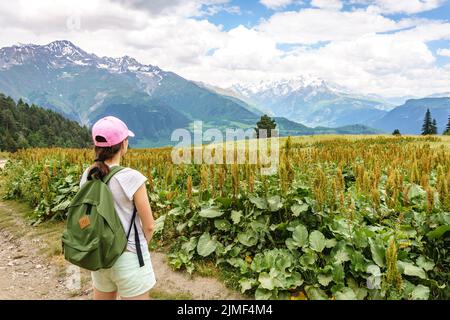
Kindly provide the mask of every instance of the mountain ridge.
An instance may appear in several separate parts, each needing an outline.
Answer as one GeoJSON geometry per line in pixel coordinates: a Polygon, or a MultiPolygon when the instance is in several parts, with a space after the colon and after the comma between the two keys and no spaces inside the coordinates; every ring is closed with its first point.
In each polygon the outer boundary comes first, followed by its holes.
{"type": "Polygon", "coordinates": [[[398,128],[402,134],[420,134],[426,110],[429,109],[433,118],[437,119],[438,135],[443,132],[450,114],[450,97],[443,97],[441,98],[432,98],[408,99],[404,104],[397,107],[390,111],[382,118],[374,122],[373,125],[382,130],[390,132],[398,128]]]}
{"type": "Polygon", "coordinates": [[[287,118],[312,127],[321,126],[336,127],[358,123],[363,124],[367,121],[380,118],[394,106],[384,101],[350,93],[337,85],[329,83],[322,79],[311,76],[298,75],[289,79],[271,80],[258,81],[232,85],[229,89],[245,97],[257,108],[272,115],[287,118]]]}
{"type": "MultiPolygon", "coordinates": [[[[110,114],[123,118],[127,118],[131,125],[141,128],[141,142],[136,140],[131,142],[141,145],[149,141],[150,146],[158,146],[164,143],[170,143],[170,132],[181,127],[186,128],[193,121],[203,121],[206,128],[253,127],[261,115],[254,107],[236,97],[225,95],[193,81],[185,79],[173,72],[163,70],[156,66],[142,64],[130,56],[116,58],[102,57],[87,52],[66,40],[58,40],[45,45],[36,45],[32,44],[0,48],[0,91],[17,99],[24,98],[27,102],[34,103],[61,113],[70,118],[84,125],[90,125],[100,117],[110,114]]],[[[300,134],[305,131],[303,125],[292,122],[288,127],[297,129],[291,132],[300,134]]],[[[366,133],[374,132],[372,128],[367,128],[366,133]]]]}

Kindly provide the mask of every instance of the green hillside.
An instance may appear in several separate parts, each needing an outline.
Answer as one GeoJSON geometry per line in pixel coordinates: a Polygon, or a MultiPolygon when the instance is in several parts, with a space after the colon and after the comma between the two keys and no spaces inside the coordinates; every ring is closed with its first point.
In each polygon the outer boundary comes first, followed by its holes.
{"type": "Polygon", "coordinates": [[[44,109],[34,105],[29,105],[20,100],[16,103],[13,99],[0,93],[0,150],[5,151],[15,151],[20,148],[53,146],[56,147],[88,147],[91,143],[90,131],[85,127],[81,127],[77,122],[66,119],[61,115],[53,111],[44,109]]]}

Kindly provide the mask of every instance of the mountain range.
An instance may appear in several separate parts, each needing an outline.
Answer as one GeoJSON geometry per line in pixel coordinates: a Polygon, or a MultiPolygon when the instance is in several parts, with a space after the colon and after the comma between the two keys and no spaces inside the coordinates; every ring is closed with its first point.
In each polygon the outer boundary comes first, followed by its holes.
{"type": "Polygon", "coordinates": [[[203,120],[203,128],[252,128],[264,112],[276,117],[280,135],[294,135],[328,133],[360,133],[369,134],[383,132],[371,127],[388,114],[394,106],[381,100],[355,95],[315,78],[297,77],[290,80],[260,83],[256,86],[242,84],[224,89],[188,80],[172,72],[163,70],[156,66],[142,64],[128,56],[118,58],[102,57],[88,53],[69,41],[61,40],[45,45],[17,45],[0,49],[0,92],[10,96],[54,110],[84,125],[90,126],[98,119],[106,115],[115,115],[124,120],[136,134],[137,138],[131,141],[134,146],[145,147],[175,144],[170,139],[171,133],[178,128],[191,128],[194,120],[203,120]]]}
{"type": "MultiPolygon", "coordinates": [[[[274,81],[271,80],[234,85],[221,93],[231,95],[245,101],[254,107],[274,116],[283,117],[317,128],[321,126],[333,127],[358,124],[364,127],[368,126],[390,133],[396,129],[405,134],[420,134],[423,121],[426,110],[430,109],[432,117],[436,119],[439,133],[444,131],[450,111],[450,93],[437,93],[421,99],[398,98],[398,101],[405,101],[399,106],[395,106],[381,97],[373,95],[369,96],[359,95],[339,86],[311,76],[298,76],[294,78],[274,81]]],[[[390,101],[396,100],[391,97],[390,101]]]]}
{"type": "Polygon", "coordinates": [[[436,119],[438,131],[439,135],[445,130],[449,115],[450,115],[450,97],[440,97],[438,98],[410,99],[406,101],[403,105],[397,107],[390,111],[380,119],[370,123],[372,125],[377,128],[387,131],[391,131],[395,129],[399,129],[401,133],[408,134],[420,134],[425,114],[428,108],[430,110],[432,118],[436,119]]]}
{"type": "Polygon", "coordinates": [[[345,92],[321,79],[308,76],[297,76],[293,78],[274,81],[269,80],[253,83],[236,84],[229,89],[242,96],[254,106],[275,116],[285,117],[291,120],[311,126],[328,126],[335,127],[365,122],[382,117],[393,106],[383,101],[350,94],[345,92]]]}

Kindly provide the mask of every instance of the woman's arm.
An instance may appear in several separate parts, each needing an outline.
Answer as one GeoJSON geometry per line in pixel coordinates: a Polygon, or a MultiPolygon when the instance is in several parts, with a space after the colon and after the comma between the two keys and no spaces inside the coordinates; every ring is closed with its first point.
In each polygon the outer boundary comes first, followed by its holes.
{"type": "Polygon", "coordinates": [[[141,221],[142,226],[144,234],[148,242],[150,242],[152,238],[155,224],[152,212],[149,201],[145,184],[143,184],[136,192],[134,195],[134,202],[141,221]]]}

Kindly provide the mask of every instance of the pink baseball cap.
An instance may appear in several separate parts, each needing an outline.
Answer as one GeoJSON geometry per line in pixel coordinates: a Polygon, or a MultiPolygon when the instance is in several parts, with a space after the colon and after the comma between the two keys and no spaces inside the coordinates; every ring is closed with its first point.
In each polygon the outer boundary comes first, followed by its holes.
{"type": "Polygon", "coordinates": [[[110,147],[120,143],[128,137],[133,137],[136,135],[131,131],[130,131],[124,122],[117,118],[112,116],[107,116],[97,121],[92,128],[92,136],[95,146],[104,147],[110,147]],[[100,142],[95,140],[97,136],[103,137],[107,142],[100,142]]]}

